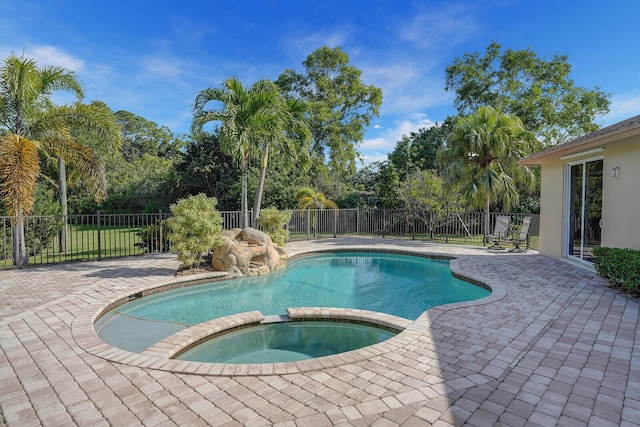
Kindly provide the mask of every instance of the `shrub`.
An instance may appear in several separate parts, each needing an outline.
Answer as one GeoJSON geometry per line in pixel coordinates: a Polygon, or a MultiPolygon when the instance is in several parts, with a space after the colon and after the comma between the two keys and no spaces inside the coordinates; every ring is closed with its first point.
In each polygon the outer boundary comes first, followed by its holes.
{"type": "Polygon", "coordinates": [[[168,232],[164,230],[166,222],[159,219],[156,219],[153,224],[150,225],[141,229],[135,233],[140,239],[141,241],[133,244],[141,248],[147,253],[151,253],[163,250],[168,250],[170,246],[168,232]]]}
{"type": "Polygon", "coordinates": [[[197,266],[203,261],[202,254],[207,252],[221,245],[222,217],[216,209],[217,202],[216,198],[209,198],[203,193],[180,200],[169,207],[174,216],[166,220],[169,231],[169,237],[178,256],[183,268],[189,268],[197,266]]]}
{"type": "Polygon", "coordinates": [[[274,243],[280,246],[284,246],[289,237],[289,231],[283,228],[291,218],[293,212],[287,211],[280,211],[273,207],[264,209],[260,213],[259,223],[267,234],[271,237],[274,243]]]}
{"type": "Polygon", "coordinates": [[[640,250],[604,247],[596,247],[594,250],[594,266],[599,276],[619,286],[628,291],[636,294],[640,292],[640,250]]]}

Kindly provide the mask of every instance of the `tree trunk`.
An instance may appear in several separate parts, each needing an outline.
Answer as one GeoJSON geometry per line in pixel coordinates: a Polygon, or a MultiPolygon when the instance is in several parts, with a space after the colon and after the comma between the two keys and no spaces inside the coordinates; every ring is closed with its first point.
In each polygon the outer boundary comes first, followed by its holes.
{"type": "Polygon", "coordinates": [[[240,228],[243,229],[248,226],[248,214],[247,191],[248,182],[247,178],[248,172],[248,159],[244,158],[242,166],[242,181],[241,208],[241,215],[240,228]]]}
{"type": "Polygon", "coordinates": [[[15,266],[28,265],[28,255],[26,249],[24,230],[24,219],[21,209],[18,213],[17,218],[15,222],[12,226],[13,230],[13,265],[15,266]]]}
{"type": "Polygon", "coordinates": [[[266,144],[264,151],[262,160],[259,172],[259,176],[256,193],[254,205],[253,219],[253,223],[256,225],[260,215],[261,203],[264,187],[264,183],[266,174],[266,170],[268,161],[268,156],[269,144],[266,144]]]}
{"type": "Polygon", "coordinates": [[[68,213],[67,200],[66,166],[64,161],[61,157],[58,160],[58,175],[59,195],[59,199],[61,208],[62,222],[62,226],[59,235],[59,252],[66,253],[67,249],[67,217],[68,213]]]}
{"type": "Polygon", "coordinates": [[[489,238],[490,232],[489,228],[490,222],[490,212],[489,214],[490,201],[488,196],[486,196],[484,202],[484,232],[485,238],[484,242],[487,243],[489,242],[489,238]]]}

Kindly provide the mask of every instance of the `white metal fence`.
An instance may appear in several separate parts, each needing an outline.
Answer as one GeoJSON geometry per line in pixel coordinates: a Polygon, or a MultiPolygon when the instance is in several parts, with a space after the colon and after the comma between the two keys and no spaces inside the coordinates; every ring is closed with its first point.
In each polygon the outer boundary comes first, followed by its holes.
{"type": "MultiPolygon", "coordinates": [[[[162,212],[146,214],[104,214],[98,212],[90,215],[70,215],[66,217],[67,227],[66,235],[62,234],[63,217],[57,216],[25,216],[25,243],[31,264],[40,264],[108,258],[171,251],[171,245],[163,221],[171,214],[162,212]]],[[[443,215],[420,217],[407,211],[378,209],[343,209],[337,210],[325,209],[321,210],[294,210],[287,226],[291,240],[325,238],[352,235],[360,235],[416,239],[451,243],[484,244],[484,214],[479,212],[451,212],[443,215]]],[[[14,217],[0,217],[0,267],[13,266],[14,228],[14,217]]],[[[240,211],[222,211],[223,226],[227,229],[240,227],[240,211]]],[[[530,232],[530,245],[536,249],[539,223],[538,215],[534,215],[530,232]]],[[[517,234],[524,214],[510,214],[514,230],[517,234]]],[[[493,230],[496,216],[505,214],[491,213],[489,230],[493,230]]]]}

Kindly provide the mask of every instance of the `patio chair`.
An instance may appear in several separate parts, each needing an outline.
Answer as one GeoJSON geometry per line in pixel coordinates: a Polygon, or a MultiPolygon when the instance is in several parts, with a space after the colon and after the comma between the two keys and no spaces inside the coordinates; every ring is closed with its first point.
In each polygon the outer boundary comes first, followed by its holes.
{"type": "Polygon", "coordinates": [[[508,240],[509,229],[510,225],[511,217],[509,216],[496,216],[496,222],[494,227],[493,234],[488,237],[492,240],[494,244],[487,249],[494,250],[500,250],[505,249],[500,243],[504,241],[508,240]]]}
{"type": "Polygon", "coordinates": [[[515,247],[509,251],[511,252],[524,252],[529,246],[529,230],[531,226],[532,216],[527,216],[523,218],[521,230],[518,236],[511,239],[511,242],[515,247]],[[525,249],[520,248],[522,243],[525,243],[525,249]]]}

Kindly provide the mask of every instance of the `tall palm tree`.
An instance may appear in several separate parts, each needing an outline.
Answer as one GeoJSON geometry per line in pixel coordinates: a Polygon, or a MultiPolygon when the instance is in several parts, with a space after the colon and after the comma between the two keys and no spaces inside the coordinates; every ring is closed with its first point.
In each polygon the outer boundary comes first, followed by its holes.
{"type": "Polygon", "coordinates": [[[532,152],[536,140],[525,130],[519,118],[505,114],[486,106],[480,108],[473,114],[459,119],[448,137],[447,147],[438,152],[438,161],[442,168],[445,183],[450,186],[460,186],[463,197],[472,205],[480,207],[484,210],[484,235],[489,236],[489,209],[492,198],[502,198],[506,209],[518,203],[519,197],[516,182],[533,184],[534,174],[527,168],[519,167],[516,162],[532,152]]]}
{"type": "MultiPolygon", "coordinates": [[[[306,167],[310,159],[307,146],[311,143],[311,133],[305,119],[306,105],[301,99],[283,99],[278,92],[278,96],[273,99],[273,103],[268,109],[267,119],[261,137],[260,151],[261,156],[258,181],[253,214],[253,222],[257,223],[259,217],[266,173],[271,145],[275,148],[276,152],[287,160],[284,164],[290,167],[296,162],[301,167],[306,167]]],[[[269,82],[272,86],[271,90],[279,90],[275,84],[269,82]]]]}
{"type": "Polygon", "coordinates": [[[16,217],[14,224],[14,265],[29,263],[24,238],[24,225],[21,218],[33,207],[33,190],[40,171],[38,156],[39,151],[57,159],[60,173],[59,186],[62,200],[66,200],[66,185],[65,162],[73,165],[83,177],[84,183],[99,201],[105,195],[106,183],[101,163],[89,148],[77,143],[73,135],[74,130],[81,128],[95,133],[105,140],[115,141],[116,146],[121,140],[121,134],[111,115],[105,109],[79,103],[59,106],[52,103],[50,97],[53,92],[61,90],[73,93],[80,101],[83,96],[82,89],[74,73],[61,67],[38,67],[35,61],[13,53],[5,60],[0,72],[0,132],[2,136],[0,154],[1,197],[11,214],[16,217]]]}
{"type": "Polygon", "coordinates": [[[196,133],[201,131],[204,124],[211,122],[220,122],[219,135],[219,141],[224,152],[233,157],[236,162],[240,164],[242,174],[241,215],[241,229],[248,225],[247,185],[248,167],[250,158],[256,149],[257,141],[257,131],[263,110],[264,102],[259,94],[251,88],[245,88],[241,81],[236,77],[231,77],[224,81],[220,88],[209,88],[199,92],[194,103],[194,117],[191,129],[196,133]],[[207,105],[211,102],[218,103],[218,108],[207,109],[207,105]]]}
{"type": "Polygon", "coordinates": [[[200,132],[205,124],[211,122],[219,122],[219,139],[222,149],[239,163],[242,171],[241,228],[249,225],[247,194],[247,180],[249,163],[252,158],[261,156],[260,177],[255,206],[259,214],[261,199],[270,147],[274,146],[287,155],[295,158],[294,140],[291,136],[291,132],[300,132],[295,121],[299,115],[300,104],[284,102],[276,85],[269,80],[259,80],[247,89],[237,77],[230,77],[218,88],[208,88],[198,93],[194,105],[194,117],[191,129],[196,133],[200,132]],[[218,103],[212,108],[208,108],[209,102],[218,103]]]}

